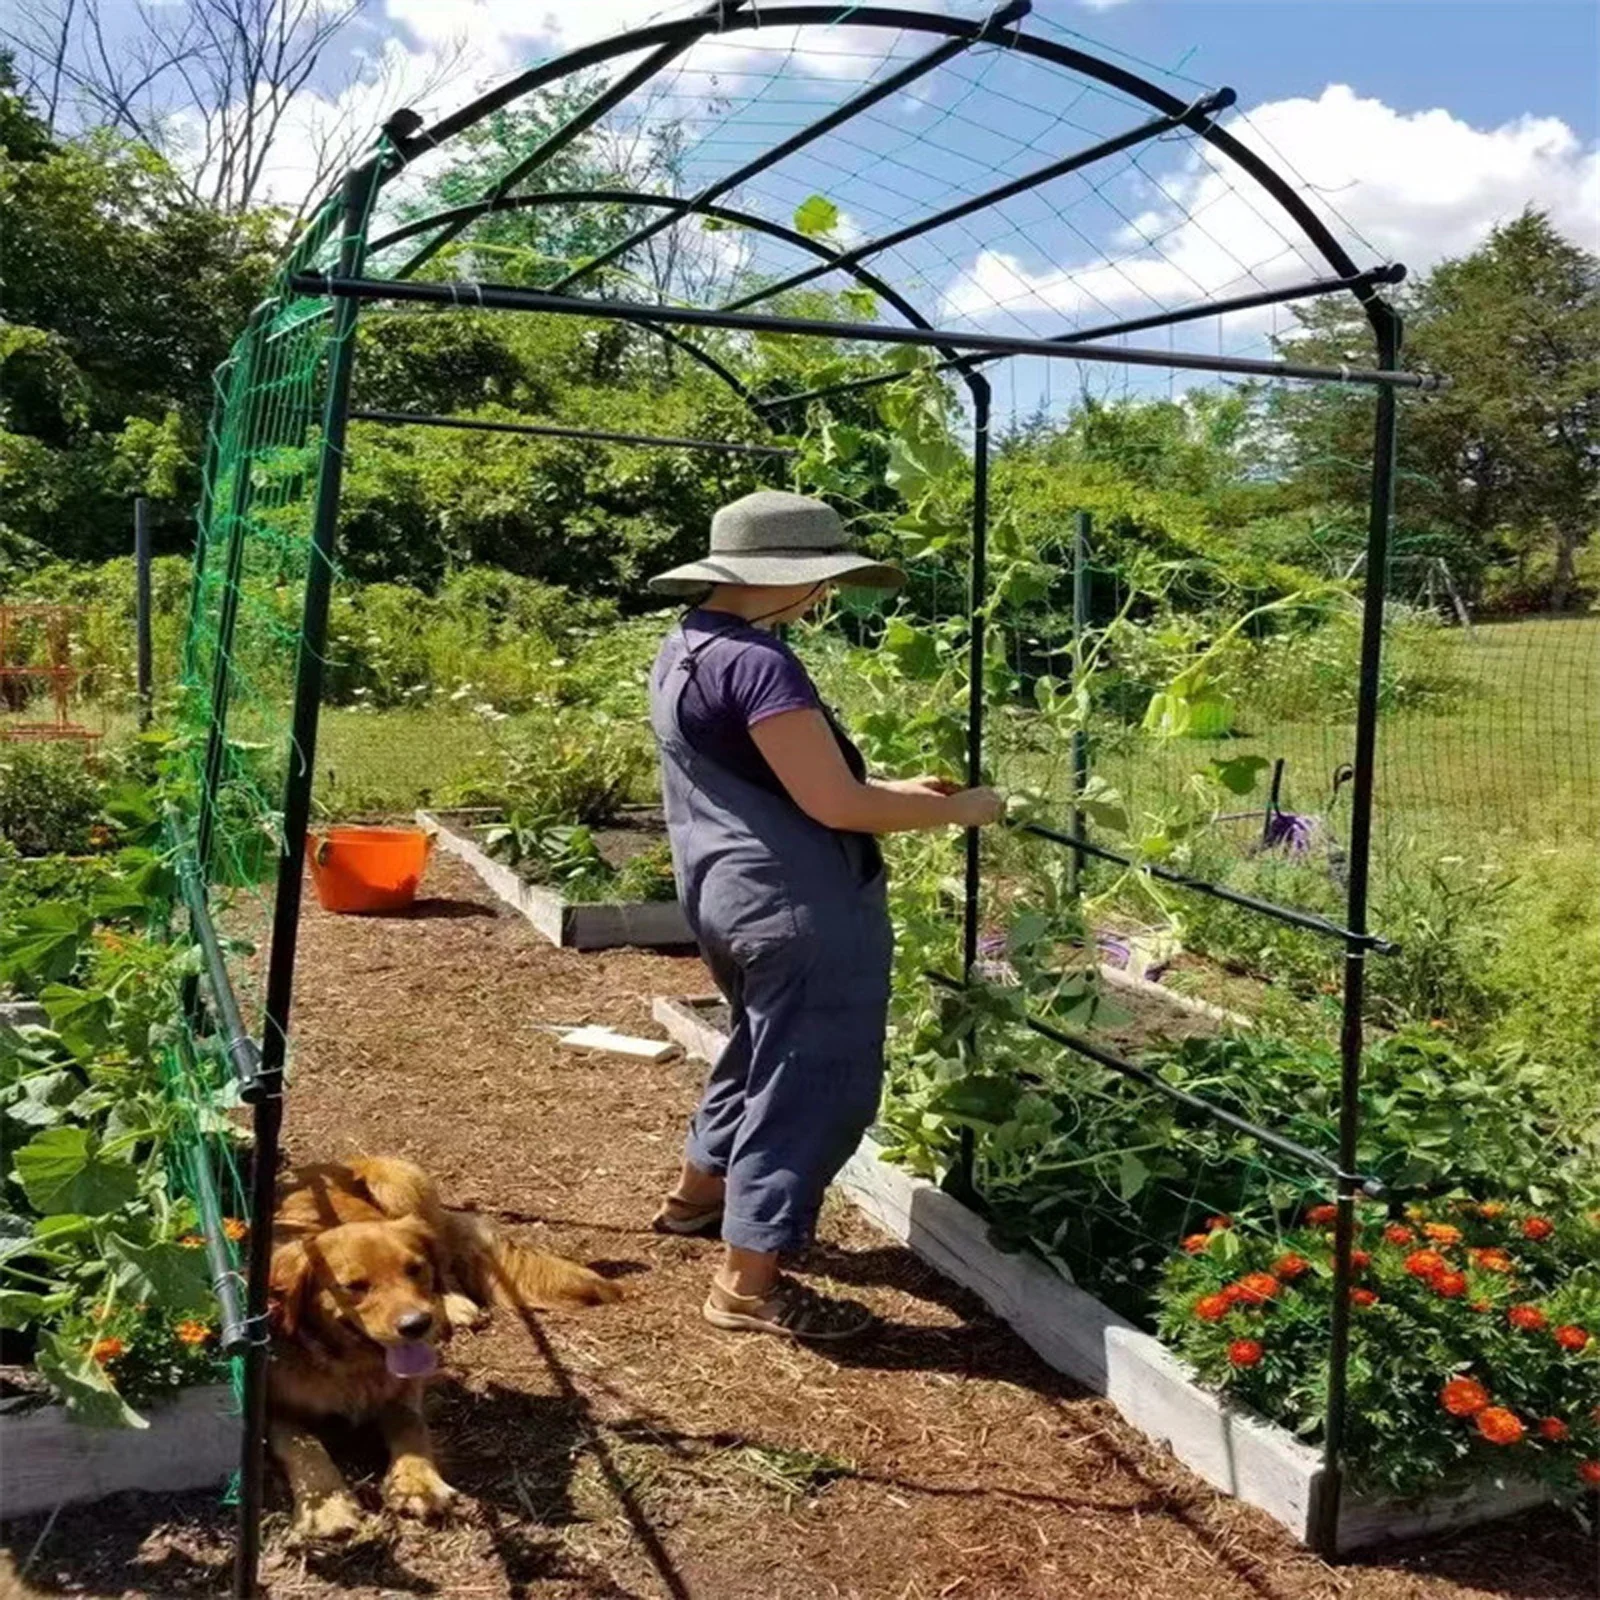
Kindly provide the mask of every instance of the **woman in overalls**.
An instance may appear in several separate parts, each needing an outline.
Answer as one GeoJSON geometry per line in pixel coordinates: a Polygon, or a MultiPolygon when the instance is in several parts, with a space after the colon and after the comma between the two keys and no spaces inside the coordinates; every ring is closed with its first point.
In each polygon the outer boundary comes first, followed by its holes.
{"type": "Polygon", "coordinates": [[[996,794],[928,777],[891,781],[868,778],[864,761],[820,699],[802,663],[773,630],[816,606],[833,585],[897,588],[904,574],[850,552],[838,514],[819,500],[764,490],[722,508],[713,519],[709,556],[652,579],[653,591],[699,599],[664,641],[652,675],[651,707],[678,890],[689,923],[732,1015],[731,1039],[711,1071],[691,1124],[680,1179],[654,1221],[659,1230],[682,1235],[720,1234],[726,1249],[703,1311],[712,1326],[811,1340],[847,1339],[872,1325],[866,1307],[822,1295],[779,1272],[780,1257],[809,1243],[825,1191],[877,1113],[893,951],[878,833],[992,824],[1003,810],[996,794]]]}

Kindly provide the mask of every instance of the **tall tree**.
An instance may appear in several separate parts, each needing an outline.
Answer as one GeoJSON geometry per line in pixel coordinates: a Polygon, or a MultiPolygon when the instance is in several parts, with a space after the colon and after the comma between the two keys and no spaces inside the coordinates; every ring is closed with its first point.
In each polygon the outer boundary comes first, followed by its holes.
{"type": "MultiPolygon", "coordinates": [[[[1600,518],[1600,260],[1563,237],[1544,214],[1532,209],[1492,231],[1482,246],[1465,257],[1445,261],[1402,293],[1408,363],[1444,373],[1452,386],[1441,393],[1407,398],[1401,424],[1399,512],[1402,530],[1418,547],[1447,555],[1465,578],[1510,565],[1537,575],[1549,606],[1565,610],[1576,598],[1576,558],[1600,518]]],[[[1324,504],[1356,522],[1370,464],[1370,400],[1335,387],[1279,391],[1270,401],[1281,448],[1281,469],[1306,503],[1324,504]]],[[[1342,300],[1317,302],[1299,313],[1300,330],[1282,342],[1291,358],[1321,362],[1364,361],[1369,347],[1361,313],[1342,300]]]]}

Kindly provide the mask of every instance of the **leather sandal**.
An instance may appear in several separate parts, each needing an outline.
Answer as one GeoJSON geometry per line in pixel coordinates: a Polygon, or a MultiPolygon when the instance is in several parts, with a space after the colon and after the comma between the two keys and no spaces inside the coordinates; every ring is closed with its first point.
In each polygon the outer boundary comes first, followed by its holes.
{"type": "Polygon", "coordinates": [[[878,1319],[867,1307],[857,1302],[824,1295],[787,1276],[780,1276],[768,1294],[750,1297],[735,1295],[714,1280],[702,1313],[706,1322],[722,1331],[767,1333],[800,1341],[823,1343],[856,1338],[874,1327],[878,1319]]]}
{"type": "Polygon", "coordinates": [[[722,1202],[692,1202],[676,1194],[668,1194],[650,1223],[654,1232],[684,1237],[713,1237],[719,1232],[724,1208],[722,1202]]]}

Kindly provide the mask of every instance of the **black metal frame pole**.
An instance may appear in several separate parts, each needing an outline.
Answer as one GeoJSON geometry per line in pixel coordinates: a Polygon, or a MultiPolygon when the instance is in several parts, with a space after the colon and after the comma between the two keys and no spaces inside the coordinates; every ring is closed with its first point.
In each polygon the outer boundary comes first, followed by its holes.
{"type": "MultiPolygon", "coordinates": [[[[359,301],[340,301],[331,320],[321,462],[313,519],[293,703],[291,761],[285,784],[283,838],[267,967],[259,1098],[255,1105],[247,1316],[253,1339],[246,1356],[238,1547],[234,1578],[236,1600],[252,1600],[257,1590],[267,1425],[267,1299],[285,1066],[313,778],[339,514],[359,301]]],[[[360,271],[370,203],[379,181],[376,159],[348,174],[343,184],[344,218],[339,271],[360,271]]]]}
{"type": "MultiPolygon", "coordinates": [[[[1133,147],[1147,143],[1181,126],[1192,126],[1236,102],[1236,92],[1225,87],[1203,97],[1179,115],[1163,115],[1031,171],[883,235],[857,244],[842,252],[835,266],[850,266],[1064,176],[1133,147]]],[[[835,268],[817,263],[726,303],[723,309],[739,310],[816,280],[835,268]]]]}
{"type": "Polygon", "coordinates": [[[1008,0],[1007,4],[991,14],[974,34],[950,39],[857,93],[822,117],[779,142],[754,159],[681,201],[672,202],[668,211],[562,276],[553,287],[558,295],[652,239],[704,205],[731,191],[928,74],[982,38],[988,29],[1004,28],[1028,14],[1033,0],[1008,0]]]}
{"type": "Polygon", "coordinates": [[[1323,367],[1253,358],[1214,356],[1137,347],[1111,347],[1094,344],[1068,345],[1052,339],[739,312],[560,294],[508,285],[469,282],[421,283],[301,272],[289,280],[297,292],[313,296],[430,304],[457,309],[519,310],[649,325],[698,327],[988,353],[994,355],[1038,355],[1056,359],[1155,368],[1378,387],[1442,390],[1449,382],[1438,375],[1346,367],[1323,367]]]}
{"type": "MultiPolygon", "coordinates": [[[[1072,569],[1072,686],[1075,694],[1082,691],[1085,672],[1085,639],[1089,624],[1089,594],[1088,557],[1091,514],[1081,510],[1074,514],[1072,569]]],[[[1073,730],[1070,741],[1073,804],[1069,811],[1069,832],[1078,840],[1087,839],[1087,821],[1077,802],[1088,786],[1088,732],[1081,725],[1073,730]]],[[[1068,863],[1068,889],[1075,898],[1079,894],[1085,865],[1085,852],[1081,845],[1074,845],[1068,863]]]]}
{"type": "MultiPolygon", "coordinates": [[[[1346,922],[1353,936],[1345,953],[1340,1055],[1339,1163],[1344,1175],[1338,1182],[1334,1251],[1334,1276],[1323,1465],[1314,1516],[1315,1548],[1328,1561],[1337,1558],[1347,1414],[1356,1187],[1347,1178],[1355,1166],[1360,1132],[1364,994],[1367,945],[1360,942],[1368,922],[1376,746],[1389,541],[1392,521],[1396,462],[1397,406],[1394,389],[1384,388],[1377,396],[1353,768],[1346,922]]],[[[1402,337],[1402,318],[1390,308],[1377,327],[1379,363],[1387,371],[1398,366],[1402,337]]]]}
{"type": "MultiPolygon", "coordinates": [[[[969,564],[968,618],[969,630],[966,779],[969,788],[983,784],[985,689],[988,591],[987,554],[992,393],[986,378],[973,379],[974,431],[972,541],[969,564]]],[[[971,982],[979,957],[981,906],[981,829],[972,826],[965,831],[962,942],[962,970],[966,981],[971,982]]],[[[975,1141],[971,1128],[961,1129],[957,1176],[960,1195],[969,1199],[977,1199],[974,1177],[975,1141]]],[[[969,1056],[975,1054],[976,1042],[968,1039],[969,1056]]]]}
{"type": "MultiPolygon", "coordinates": [[[[1123,336],[1130,333],[1175,326],[1212,317],[1344,292],[1370,290],[1374,285],[1400,283],[1407,270],[1397,262],[1352,275],[1314,280],[1282,289],[1260,291],[1153,314],[1095,325],[1053,336],[1050,342],[1065,345],[1123,336]]],[[[916,373],[896,371],[877,373],[795,394],[760,399],[755,404],[762,409],[777,409],[903,381],[916,373]]],[[[967,373],[998,358],[969,355],[941,361],[924,370],[935,373],[967,373]]]]}
{"type": "Polygon", "coordinates": [[[148,499],[140,494],[134,501],[135,623],[136,641],[136,690],[139,728],[148,729],[153,716],[151,593],[151,549],[148,499]]]}

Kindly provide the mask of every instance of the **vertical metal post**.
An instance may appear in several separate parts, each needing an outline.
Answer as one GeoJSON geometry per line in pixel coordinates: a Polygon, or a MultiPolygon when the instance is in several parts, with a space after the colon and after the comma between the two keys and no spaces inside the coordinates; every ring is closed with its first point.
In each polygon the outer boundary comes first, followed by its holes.
{"type": "MultiPolygon", "coordinates": [[[[987,617],[987,547],[989,504],[989,457],[992,393],[988,381],[980,376],[969,382],[974,402],[974,477],[972,542],[969,570],[968,616],[969,624],[969,676],[966,781],[969,786],[982,785],[987,617]]],[[[981,834],[978,828],[968,828],[965,838],[962,963],[963,977],[969,980],[978,961],[981,911],[981,834]]],[[[973,1198],[974,1139],[971,1129],[962,1129],[957,1179],[962,1198],[973,1198]]]]}
{"type": "Polygon", "coordinates": [[[151,616],[151,553],[148,500],[140,495],[134,502],[135,599],[136,645],[136,688],[140,729],[148,728],[152,719],[153,701],[151,616]]]}
{"type": "MultiPolygon", "coordinates": [[[[1085,641],[1090,619],[1089,542],[1092,516],[1086,511],[1078,511],[1074,517],[1072,576],[1073,620],[1072,643],[1072,685],[1075,692],[1082,688],[1085,674],[1085,641]]],[[[1088,780],[1088,732],[1079,726],[1071,736],[1072,793],[1075,802],[1070,811],[1070,831],[1075,838],[1087,838],[1085,817],[1075,800],[1085,792],[1088,780]]],[[[1074,847],[1068,858],[1068,889],[1074,897],[1079,893],[1085,858],[1083,851],[1074,847]]]]}
{"type": "MultiPolygon", "coordinates": [[[[267,969],[259,1096],[255,1103],[246,1321],[253,1337],[245,1357],[238,1542],[234,1579],[236,1600],[252,1600],[256,1594],[267,1435],[267,1302],[285,1064],[324,663],[337,538],[358,302],[341,299],[332,307],[321,457],[296,667],[289,768],[284,793],[283,856],[279,868],[267,969]]],[[[338,268],[341,275],[360,272],[371,202],[381,173],[376,158],[347,174],[343,188],[343,233],[338,268]]]]}
{"type": "MultiPolygon", "coordinates": [[[[1367,933],[1376,746],[1388,552],[1393,507],[1397,421],[1395,389],[1384,385],[1377,394],[1370,509],[1366,550],[1358,700],[1353,768],[1346,924],[1351,936],[1346,945],[1340,1047],[1339,1178],[1334,1251],[1334,1276],[1324,1456],[1314,1517],[1315,1546],[1325,1560],[1337,1558],[1347,1408],[1353,1249],[1360,1108],[1366,947],[1359,938],[1367,933]]],[[[1402,332],[1401,317],[1386,306],[1376,326],[1380,369],[1390,372],[1398,367],[1402,332]]]]}

